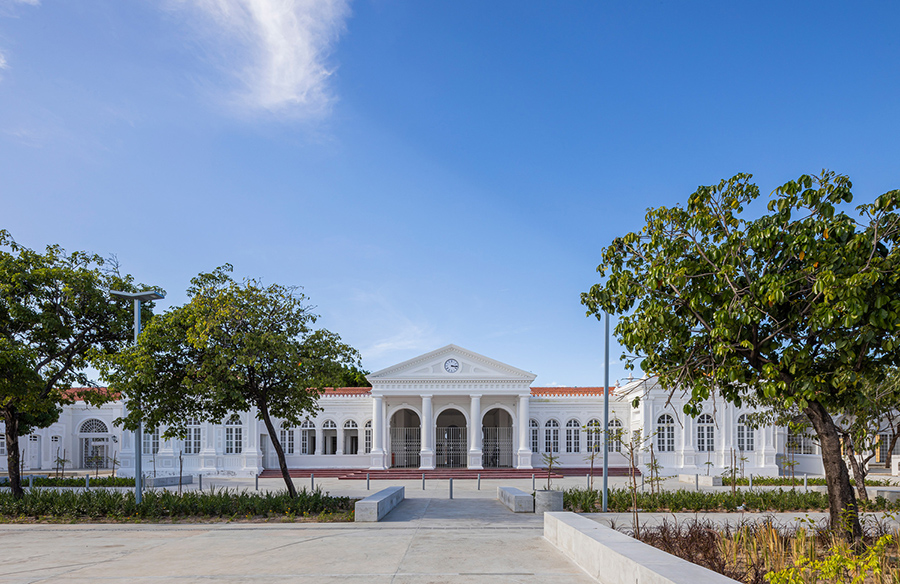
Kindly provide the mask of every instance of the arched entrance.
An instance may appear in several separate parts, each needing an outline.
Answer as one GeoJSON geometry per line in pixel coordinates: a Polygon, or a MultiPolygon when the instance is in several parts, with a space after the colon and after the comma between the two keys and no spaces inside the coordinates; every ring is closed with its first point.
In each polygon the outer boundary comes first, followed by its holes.
{"type": "MultiPolygon", "coordinates": [[[[110,434],[107,426],[103,421],[96,419],[88,419],[82,423],[79,429],[80,451],[80,462],[81,468],[89,468],[93,469],[100,468],[104,469],[109,468],[110,460],[110,434]]],[[[141,455],[142,444],[135,445],[137,455],[141,455]]]]}
{"type": "Polygon", "coordinates": [[[436,421],[436,466],[443,468],[454,468],[467,467],[467,424],[465,416],[457,409],[447,409],[440,413],[436,421]]]}
{"type": "Polygon", "coordinates": [[[404,408],[395,412],[391,418],[389,431],[391,459],[390,466],[396,468],[419,468],[420,464],[421,434],[421,427],[419,415],[413,410],[404,408]]]}
{"type": "Polygon", "coordinates": [[[505,410],[501,408],[494,408],[484,413],[482,425],[483,436],[482,447],[482,467],[487,468],[510,468],[514,466],[513,449],[513,437],[512,416],[505,410]]]}

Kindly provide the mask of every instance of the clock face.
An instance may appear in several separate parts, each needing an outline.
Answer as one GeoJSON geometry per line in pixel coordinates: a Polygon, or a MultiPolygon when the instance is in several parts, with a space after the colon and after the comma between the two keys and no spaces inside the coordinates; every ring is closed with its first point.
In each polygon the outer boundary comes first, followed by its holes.
{"type": "Polygon", "coordinates": [[[445,361],[444,366],[445,370],[450,373],[456,373],[459,369],[459,364],[457,360],[451,358],[445,361]]]}

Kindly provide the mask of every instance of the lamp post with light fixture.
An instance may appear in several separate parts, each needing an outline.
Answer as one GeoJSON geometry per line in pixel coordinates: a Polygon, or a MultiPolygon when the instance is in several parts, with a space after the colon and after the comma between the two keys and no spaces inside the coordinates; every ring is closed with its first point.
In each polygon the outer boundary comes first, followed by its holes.
{"type": "MultiPolygon", "coordinates": [[[[122,298],[134,300],[134,341],[136,346],[141,329],[141,323],[140,312],[142,302],[146,302],[163,299],[166,295],[159,291],[147,291],[134,293],[119,291],[110,291],[111,295],[122,298]]],[[[143,455],[141,428],[141,423],[139,420],[137,426],[134,432],[135,448],[135,500],[138,505],[142,500],[142,453],[143,455]]],[[[136,409],[140,410],[140,399],[136,396],[135,401],[136,409]]]]}

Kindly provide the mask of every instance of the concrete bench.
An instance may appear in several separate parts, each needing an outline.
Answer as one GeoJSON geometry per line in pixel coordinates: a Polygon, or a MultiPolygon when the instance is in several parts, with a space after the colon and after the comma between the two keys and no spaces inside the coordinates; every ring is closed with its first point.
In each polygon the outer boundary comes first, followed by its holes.
{"type": "Polygon", "coordinates": [[[722,477],[720,476],[705,475],[699,474],[679,474],[678,477],[679,482],[694,484],[700,486],[705,486],[709,487],[716,486],[722,486],[722,477]]]}
{"type": "Polygon", "coordinates": [[[144,477],[142,481],[144,487],[149,488],[154,488],[159,487],[185,485],[192,484],[193,480],[193,475],[182,475],[179,482],[179,476],[175,475],[175,476],[144,477]]]}
{"type": "Polygon", "coordinates": [[[355,507],[355,516],[354,520],[358,522],[375,522],[379,521],[405,499],[405,488],[401,486],[394,487],[389,487],[356,502],[355,507]]]}
{"type": "Polygon", "coordinates": [[[874,497],[880,496],[888,500],[889,502],[894,503],[900,501],[900,490],[892,489],[875,489],[874,492],[874,497]]]}
{"type": "Polygon", "coordinates": [[[633,584],[637,582],[659,584],[736,584],[736,581],[667,553],[594,521],[569,512],[546,512],[544,516],[544,537],[571,560],[602,584],[633,584]]]}
{"type": "Polygon", "coordinates": [[[526,493],[518,488],[510,487],[498,487],[497,492],[497,498],[507,507],[515,513],[534,513],[534,497],[530,494],[526,493]]]}

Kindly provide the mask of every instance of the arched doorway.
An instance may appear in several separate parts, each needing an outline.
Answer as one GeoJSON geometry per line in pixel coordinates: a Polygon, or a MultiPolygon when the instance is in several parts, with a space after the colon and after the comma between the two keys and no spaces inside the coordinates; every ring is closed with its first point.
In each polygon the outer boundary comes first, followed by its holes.
{"type": "Polygon", "coordinates": [[[483,437],[482,446],[482,467],[487,468],[510,468],[514,466],[513,449],[513,439],[512,416],[505,410],[501,408],[494,408],[485,413],[482,424],[483,437]]]}
{"type": "Polygon", "coordinates": [[[436,466],[443,468],[454,468],[467,467],[467,424],[465,416],[457,409],[447,409],[440,413],[436,421],[436,466]]]}
{"type": "Polygon", "coordinates": [[[421,431],[420,419],[417,413],[410,409],[404,408],[395,412],[391,418],[389,431],[391,459],[390,466],[396,468],[416,468],[420,467],[421,431]]]}
{"type": "MultiPolygon", "coordinates": [[[[79,429],[80,451],[80,467],[94,469],[98,468],[105,469],[110,467],[110,434],[107,426],[103,421],[91,418],[83,422],[79,429]]],[[[141,444],[136,444],[136,454],[141,455],[141,444]]]]}

